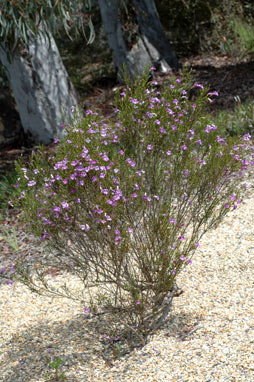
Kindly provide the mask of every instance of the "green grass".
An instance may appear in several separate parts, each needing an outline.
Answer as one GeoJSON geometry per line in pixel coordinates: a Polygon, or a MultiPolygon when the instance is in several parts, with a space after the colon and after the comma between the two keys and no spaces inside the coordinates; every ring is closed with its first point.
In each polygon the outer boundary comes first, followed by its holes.
{"type": "Polygon", "coordinates": [[[247,133],[254,134],[254,100],[250,99],[243,103],[236,96],[236,103],[235,107],[233,111],[229,110],[224,110],[220,111],[215,115],[213,117],[213,124],[223,126],[226,133],[228,133],[232,136],[239,135],[243,135],[247,133]]]}
{"type": "Polygon", "coordinates": [[[8,207],[8,201],[12,199],[17,193],[16,189],[14,186],[17,182],[17,174],[14,169],[12,171],[8,173],[5,175],[1,176],[0,181],[0,209],[4,209],[8,207]]]}
{"type": "Polygon", "coordinates": [[[252,24],[249,24],[239,19],[236,19],[234,23],[234,32],[238,38],[238,44],[240,47],[241,52],[242,50],[242,56],[249,55],[253,56],[254,52],[254,28],[252,24]]]}

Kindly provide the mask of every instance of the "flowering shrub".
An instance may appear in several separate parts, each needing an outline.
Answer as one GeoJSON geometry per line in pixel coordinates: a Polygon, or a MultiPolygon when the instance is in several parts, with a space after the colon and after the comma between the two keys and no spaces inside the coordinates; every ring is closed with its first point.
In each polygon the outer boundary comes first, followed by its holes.
{"type": "MultiPolygon", "coordinates": [[[[23,169],[22,163],[18,163],[20,197],[18,201],[23,211],[25,220],[33,233],[61,253],[61,267],[80,276],[85,288],[100,286],[104,292],[103,309],[121,314],[126,323],[146,333],[161,326],[170,310],[172,300],[177,294],[176,278],[180,271],[189,264],[203,234],[220,222],[228,211],[237,207],[241,199],[243,176],[254,156],[249,133],[241,138],[223,137],[220,129],[204,117],[207,100],[211,100],[217,93],[210,93],[199,83],[192,86],[200,90],[195,102],[188,100],[188,93],[180,79],[176,79],[175,83],[159,91],[155,81],[151,82],[144,76],[118,95],[116,101],[115,119],[109,124],[103,123],[97,113],[89,110],[83,118],[77,112],[75,126],[66,126],[66,136],[58,143],[55,154],[47,160],[42,149],[39,154],[34,154],[28,167],[23,169]]],[[[41,290],[31,272],[23,267],[16,266],[16,275],[35,291],[41,290]]],[[[43,272],[37,270],[37,274],[44,285],[43,272]]]]}

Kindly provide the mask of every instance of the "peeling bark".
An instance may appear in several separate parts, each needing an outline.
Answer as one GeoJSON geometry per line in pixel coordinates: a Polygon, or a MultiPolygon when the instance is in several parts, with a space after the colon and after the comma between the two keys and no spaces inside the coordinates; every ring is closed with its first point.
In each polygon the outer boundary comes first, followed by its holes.
{"type": "Polygon", "coordinates": [[[53,37],[49,32],[50,41],[41,35],[30,41],[28,49],[21,49],[8,60],[8,48],[4,45],[0,43],[0,59],[6,70],[8,79],[13,92],[24,131],[31,134],[33,139],[37,143],[50,143],[54,137],[63,137],[64,131],[59,123],[67,121],[67,116],[71,117],[70,106],[77,106],[78,100],[75,90],[64,66],[53,37]],[[62,115],[65,114],[65,119],[62,115]]]}
{"type": "Polygon", "coordinates": [[[123,22],[121,19],[121,0],[98,0],[105,33],[107,37],[110,48],[112,49],[115,66],[117,67],[120,78],[122,77],[124,63],[128,77],[132,79],[143,73],[144,69],[152,65],[156,65],[162,72],[167,72],[178,69],[178,62],[170,44],[166,37],[159,19],[154,0],[125,0],[126,6],[130,8],[132,15],[132,21],[127,28],[133,36],[133,44],[126,40],[123,22]]]}

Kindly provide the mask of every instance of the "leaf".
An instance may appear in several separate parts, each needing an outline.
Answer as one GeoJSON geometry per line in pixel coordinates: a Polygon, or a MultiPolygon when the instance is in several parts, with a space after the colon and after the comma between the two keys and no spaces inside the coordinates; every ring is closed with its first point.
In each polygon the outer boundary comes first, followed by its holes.
{"type": "Polygon", "coordinates": [[[90,16],[88,23],[90,30],[90,34],[89,39],[87,43],[88,44],[92,44],[95,38],[95,31],[92,21],[92,20],[90,16]]]}

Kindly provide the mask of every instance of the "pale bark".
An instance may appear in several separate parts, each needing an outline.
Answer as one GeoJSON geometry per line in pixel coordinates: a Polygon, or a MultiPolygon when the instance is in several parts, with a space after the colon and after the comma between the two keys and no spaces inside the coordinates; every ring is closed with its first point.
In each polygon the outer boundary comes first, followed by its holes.
{"type": "Polygon", "coordinates": [[[161,71],[166,72],[178,69],[178,62],[170,44],[166,37],[159,19],[154,0],[125,0],[126,5],[130,4],[134,9],[136,13],[137,32],[136,33],[136,42],[130,48],[124,38],[123,27],[119,16],[121,0],[98,0],[105,33],[107,37],[109,45],[112,50],[114,62],[121,77],[123,69],[123,64],[125,65],[127,74],[132,80],[138,75],[142,74],[145,68],[152,65],[156,65],[161,71]]]}
{"type": "Polygon", "coordinates": [[[24,131],[31,134],[33,139],[37,143],[50,143],[54,137],[63,137],[64,131],[59,123],[64,122],[71,116],[71,106],[77,106],[78,100],[76,93],[64,66],[53,36],[49,33],[50,37],[50,41],[41,35],[30,41],[28,49],[19,49],[9,61],[8,56],[8,49],[4,44],[0,45],[0,60],[6,69],[7,75],[17,106],[24,131]],[[65,118],[62,117],[65,112],[65,118]]]}

